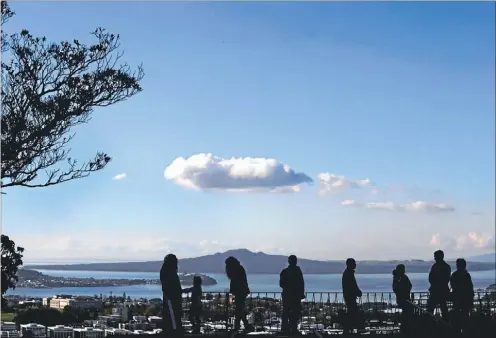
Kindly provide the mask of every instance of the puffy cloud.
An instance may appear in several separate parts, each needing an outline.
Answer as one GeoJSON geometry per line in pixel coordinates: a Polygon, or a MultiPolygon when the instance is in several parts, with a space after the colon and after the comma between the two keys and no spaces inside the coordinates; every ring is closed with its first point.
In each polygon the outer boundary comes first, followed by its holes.
{"type": "Polygon", "coordinates": [[[484,234],[480,235],[474,232],[471,232],[466,235],[462,235],[456,238],[451,242],[450,247],[456,250],[482,249],[494,248],[495,242],[494,237],[488,234],[484,234]]]}
{"type": "Polygon", "coordinates": [[[441,243],[440,234],[438,233],[433,235],[432,236],[430,241],[430,245],[433,246],[438,247],[441,243]]]}
{"type": "Polygon", "coordinates": [[[479,251],[483,251],[491,249],[494,249],[495,243],[495,239],[493,235],[487,234],[478,234],[475,232],[470,232],[467,234],[463,234],[457,237],[443,237],[438,233],[431,236],[430,245],[437,248],[441,247],[448,252],[452,253],[456,252],[461,253],[474,253],[479,251]]]}
{"type": "Polygon", "coordinates": [[[343,176],[333,174],[329,173],[321,173],[318,175],[319,185],[319,193],[323,195],[339,191],[350,188],[362,188],[372,186],[373,182],[369,179],[357,180],[351,180],[343,176]]]}
{"type": "Polygon", "coordinates": [[[119,174],[113,177],[113,180],[121,180],[127,177],[127,174],[126,173],[123,173],[119,174]]]}
{"type": "Polygon", "coordinates": [[[346,200],[341,203],[344,206],[352,206],[370,209],[397,211],[424,212],[441,212],[454,211],[454,208],[444,203],[431,203],[423,201],[417,201],[405,204],[399,204],[392,202],[371,202],[363,203],[353,200],[346,200]]]}
{"type": "Polygon", "coordinates": [[[301,189],[298,185],[304,183],[313,183],[312,179],[304,173],[300,173],[296,172],[288,166],[274,159],[264,158],[252,158],[251,157],[226,159],[209,154],[200,153],[192,156],[186,159],[182,157],[177,158],[165,169],[164,177],[183,187],[198,190],[220,190],[234,192],[252,192],[261,191],[284,192],[297,192],[301,189]]]}

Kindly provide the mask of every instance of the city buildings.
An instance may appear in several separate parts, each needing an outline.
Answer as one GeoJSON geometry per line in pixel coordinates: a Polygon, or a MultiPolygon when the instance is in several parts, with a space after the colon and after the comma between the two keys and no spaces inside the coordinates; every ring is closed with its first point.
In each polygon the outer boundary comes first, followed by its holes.
{"type": "Polygon", "coordinates": [[[120,305],[113,308],[112,311],[112,315],[115,316],[119,316],[120,320],[123,321],[128,321],[129,318],[128,317],[129,310],[127,306],[118,304],[120,305]]]}
{"type": "Polygon", "coordinates": [[[47,329],[48,333],[47,331],[48,338],[64,338],[73,337],[73,328],[62,325],[55,325],[57,326],[49,327],[47,329]]]}
{"type": "Polygon", "coordinates": [[[79,296],[75,297],[69,296],[70,297],[62,296],[56,296],[50,299],[48,298],[43,300],[43,304],[47,303],[49,307],[61,310],[68,306],[73,308],[82,309],[101,309],[103,306],[103,302],[100,300],[93,297],[87,297],[79,296]]]}
{"type": "Polygon", "coordinates": [[[16,338],[20,337],[20,334],[14,322],[1,322],[0,327],[1,337],[4,338],[16,338]]]}
{"type": "Polygon", "coordinates": [[[74,337],[72,338],[102,338],[106,335],[105,334],[104,330],[95,328],[90,328],[87,327],[83,328],[76,328],[72,331],[74,331],[74,337]]]}
{"type": "Polygon", "coordinates": [[[28,332],[31,334],[33,338],[46,338],[46,327],[42,325],[34,323],[30,323],[28,324],[21,324],[20,326],[21,336],[24,336],[28,334],[28,332]]]}
{"type": "Polygon", "coordinates": [[[118,336],[125,335],[129,335],[133,334],[133,332],[129,330],[123,329],[113,328],[109,328],[105,330],[105,336],[114,335],[120,335],[118,336]]]}

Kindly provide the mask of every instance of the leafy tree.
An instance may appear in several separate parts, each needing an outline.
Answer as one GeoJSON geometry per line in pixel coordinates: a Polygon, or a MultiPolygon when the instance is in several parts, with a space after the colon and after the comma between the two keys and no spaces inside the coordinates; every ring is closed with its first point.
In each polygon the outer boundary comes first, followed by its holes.
{"type": "MultiPolygon", "coordinates": [[[[98,28],[92,34],[96,41],[93,45],[86,45],[77,41],[49,42],[46,37],[35,37],[27,30],[23,30],[19,33],[8,35],[2,31],[1,94],[1,168],[0,186],[2,190],[8,187],[19,186],[34,188],[50,186],[85,177],[91,173],[102,169],[111,161],[111,157],[103,152],[98,152],[95,157],[81,164],[69,156],[71,150],[67,147],[75,134],[71,131],[73,127],[89,122],[95,108],[108,106],[124,101],[142,91],[140,83],[144,75],[141,65],[135,71],[125,63],[121,63],[122,54],[119,50],[119,36],[98,28]]],[[[15,287],[17,267],[22,264],[22,250],[11,249],[4,258],[4,238],[2,234],[2,296],[9,287],[15,287]]],[[[1,1],[2,25],[15,14],[3,0],[1,1]]],[[[14,242],[8,242],[6,236],[6,246],[13,248],[14,242]]]]}
{"type": "Polygon", "coordinates": [[[17,325],[24,324],[32,323],[36,323],[41,324],[47,326],[51,326],[63,324],[70,324],[74,322],[74,318],[66,313],[63,313],[55,309],[51,308],[31,308],[16,314],[15,321],[17,325]]]}
{"type": "Polygon", "coordinates": [[[10,288],[14,289],[18,280],[17,272],[19,267],[23,265],[22,259],[23,255],[22,254],[24,250],[22,247],[16,247],[15,242],[7,236],[2,234],[1,237],[1,285],[2,307],[6,306],[5,300],[3,297],[7,290],[10,288]]]}

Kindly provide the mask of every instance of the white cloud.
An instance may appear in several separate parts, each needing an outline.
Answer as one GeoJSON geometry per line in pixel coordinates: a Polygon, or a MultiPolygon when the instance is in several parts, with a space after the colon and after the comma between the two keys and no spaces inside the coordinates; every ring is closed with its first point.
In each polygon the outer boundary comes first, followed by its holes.
{"type": "Polygon", "coordinates": [[[333,174],[329,173],[321,173],[318,175],[319,185],[319,193],[322,195],[328,194],[343,190],[350,188],[362,188],[372,186],[373,182],[369,179],[357,180],[351,180],[343,176],[333,174]]]}
{"type": "Polygon", "coordinates": [[[120,174],[119,174],[113,177],[113,180],[121,180],[126,178],[127,176],[127,174],[126,173],[122,173],[120,174]]]}
{"type": "Polygon", "coordinates": [[[462,235],[458,237],[453,241],[452,241],[450,246],[457,250],[485,249],[494,248],[494,237],[488,234],[484,234],[480,235],[474,232],[471,232],[466,235],[462,235]]]}
{"type": "Polygon", "coordinates": [[[371,202],[363,203],[353,200],[346,200],[341,203],[344,206],[352,206],[370,209],[397,211],[424,212],[441,212],[454,211],[454,208],[444,203],[431,203],[423,201],[417,201],[405,204],[399,204],[392,202],[371,202]]]}
{"type": "Polygon", "coordinates": [[[209,154],[200,153],[192,156],[186,159],[182,157],[177,158],[165,169],[164,177],[183,187],[198,190],[220,190],[232,192],[252,192],[261,191],[284,192],[297,192],[301,189],[298,185],[302,183],[311,183],[313,180],[304,173],[300,173],[296,172],[288,166],[274,159],[264,158],[236,158],[226,159],[209,154]]]}
{"type": "Polygon", "coordinates": [[[475,232],[470,232],[467,234],[463,234],[457,237],[443,237],[438,233],[431,236],[430,245],[439,248],[441,247],[449,253],[452,254],[456,253],[461,254],[463,253],[472,254],[479,252],[483,252],[489,250],[494,250],[495,242],[494,236],[486,233],[484,234],[479,234],[475,232]]]}
{"type": "Polygon", "coordinates": [[[440,235],[439,233],[432,235],[430,242],[430,245],[433,246],[437,247],[441,244],[440,235]]]}

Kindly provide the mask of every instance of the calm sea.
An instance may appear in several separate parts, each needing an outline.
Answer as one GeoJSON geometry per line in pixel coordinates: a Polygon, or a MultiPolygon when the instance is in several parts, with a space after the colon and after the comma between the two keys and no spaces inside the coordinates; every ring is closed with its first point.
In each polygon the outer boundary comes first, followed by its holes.
{"type": "MultiPolygon", "coordinates": [[[[134,298],[150,298],[161,297],[162,293],[160,285],[140,285],[138,286],[108,287],[54,288],[37,289],[29,288],[18,288],[8,291],[8,294],[13,294],[37,297],[45,297],[57,294],[90,295],[100,294],[109,295],[121,295],[125,292],[127,296],[134,298]]],[[[158,279],[158,273],[132,272],[72,271],[46,270],[37,270],[50,276],[89,278],[103,279],[108,278],[116,279],[120,278],[127,279],[158,279]]],[[[307,274],[305,278],[305,287],[307,292],[341,292],[341,274],[315,275],[307,274]]],[[[391,292],[392,274],[356,274],[357,281],[363,292],[391,292]]],[[[248,279],[251,292],[280,292],[278,274],[249,274],[248,279]]],[[[472,272],[471,274],[475,288],[484,288],[496,283],[496,270],[472,272]]],[[[428,290],[428,273],[412,273],[408,275],[413,285],[413,291],[420,292],[428,290]]],[[[207,274],[216,279],[219,284],[212,286],[204,286],[203,290],[209,292],[222,292],[229,288],[229,282],[225,274],[212,274],[207,274]]]]}

